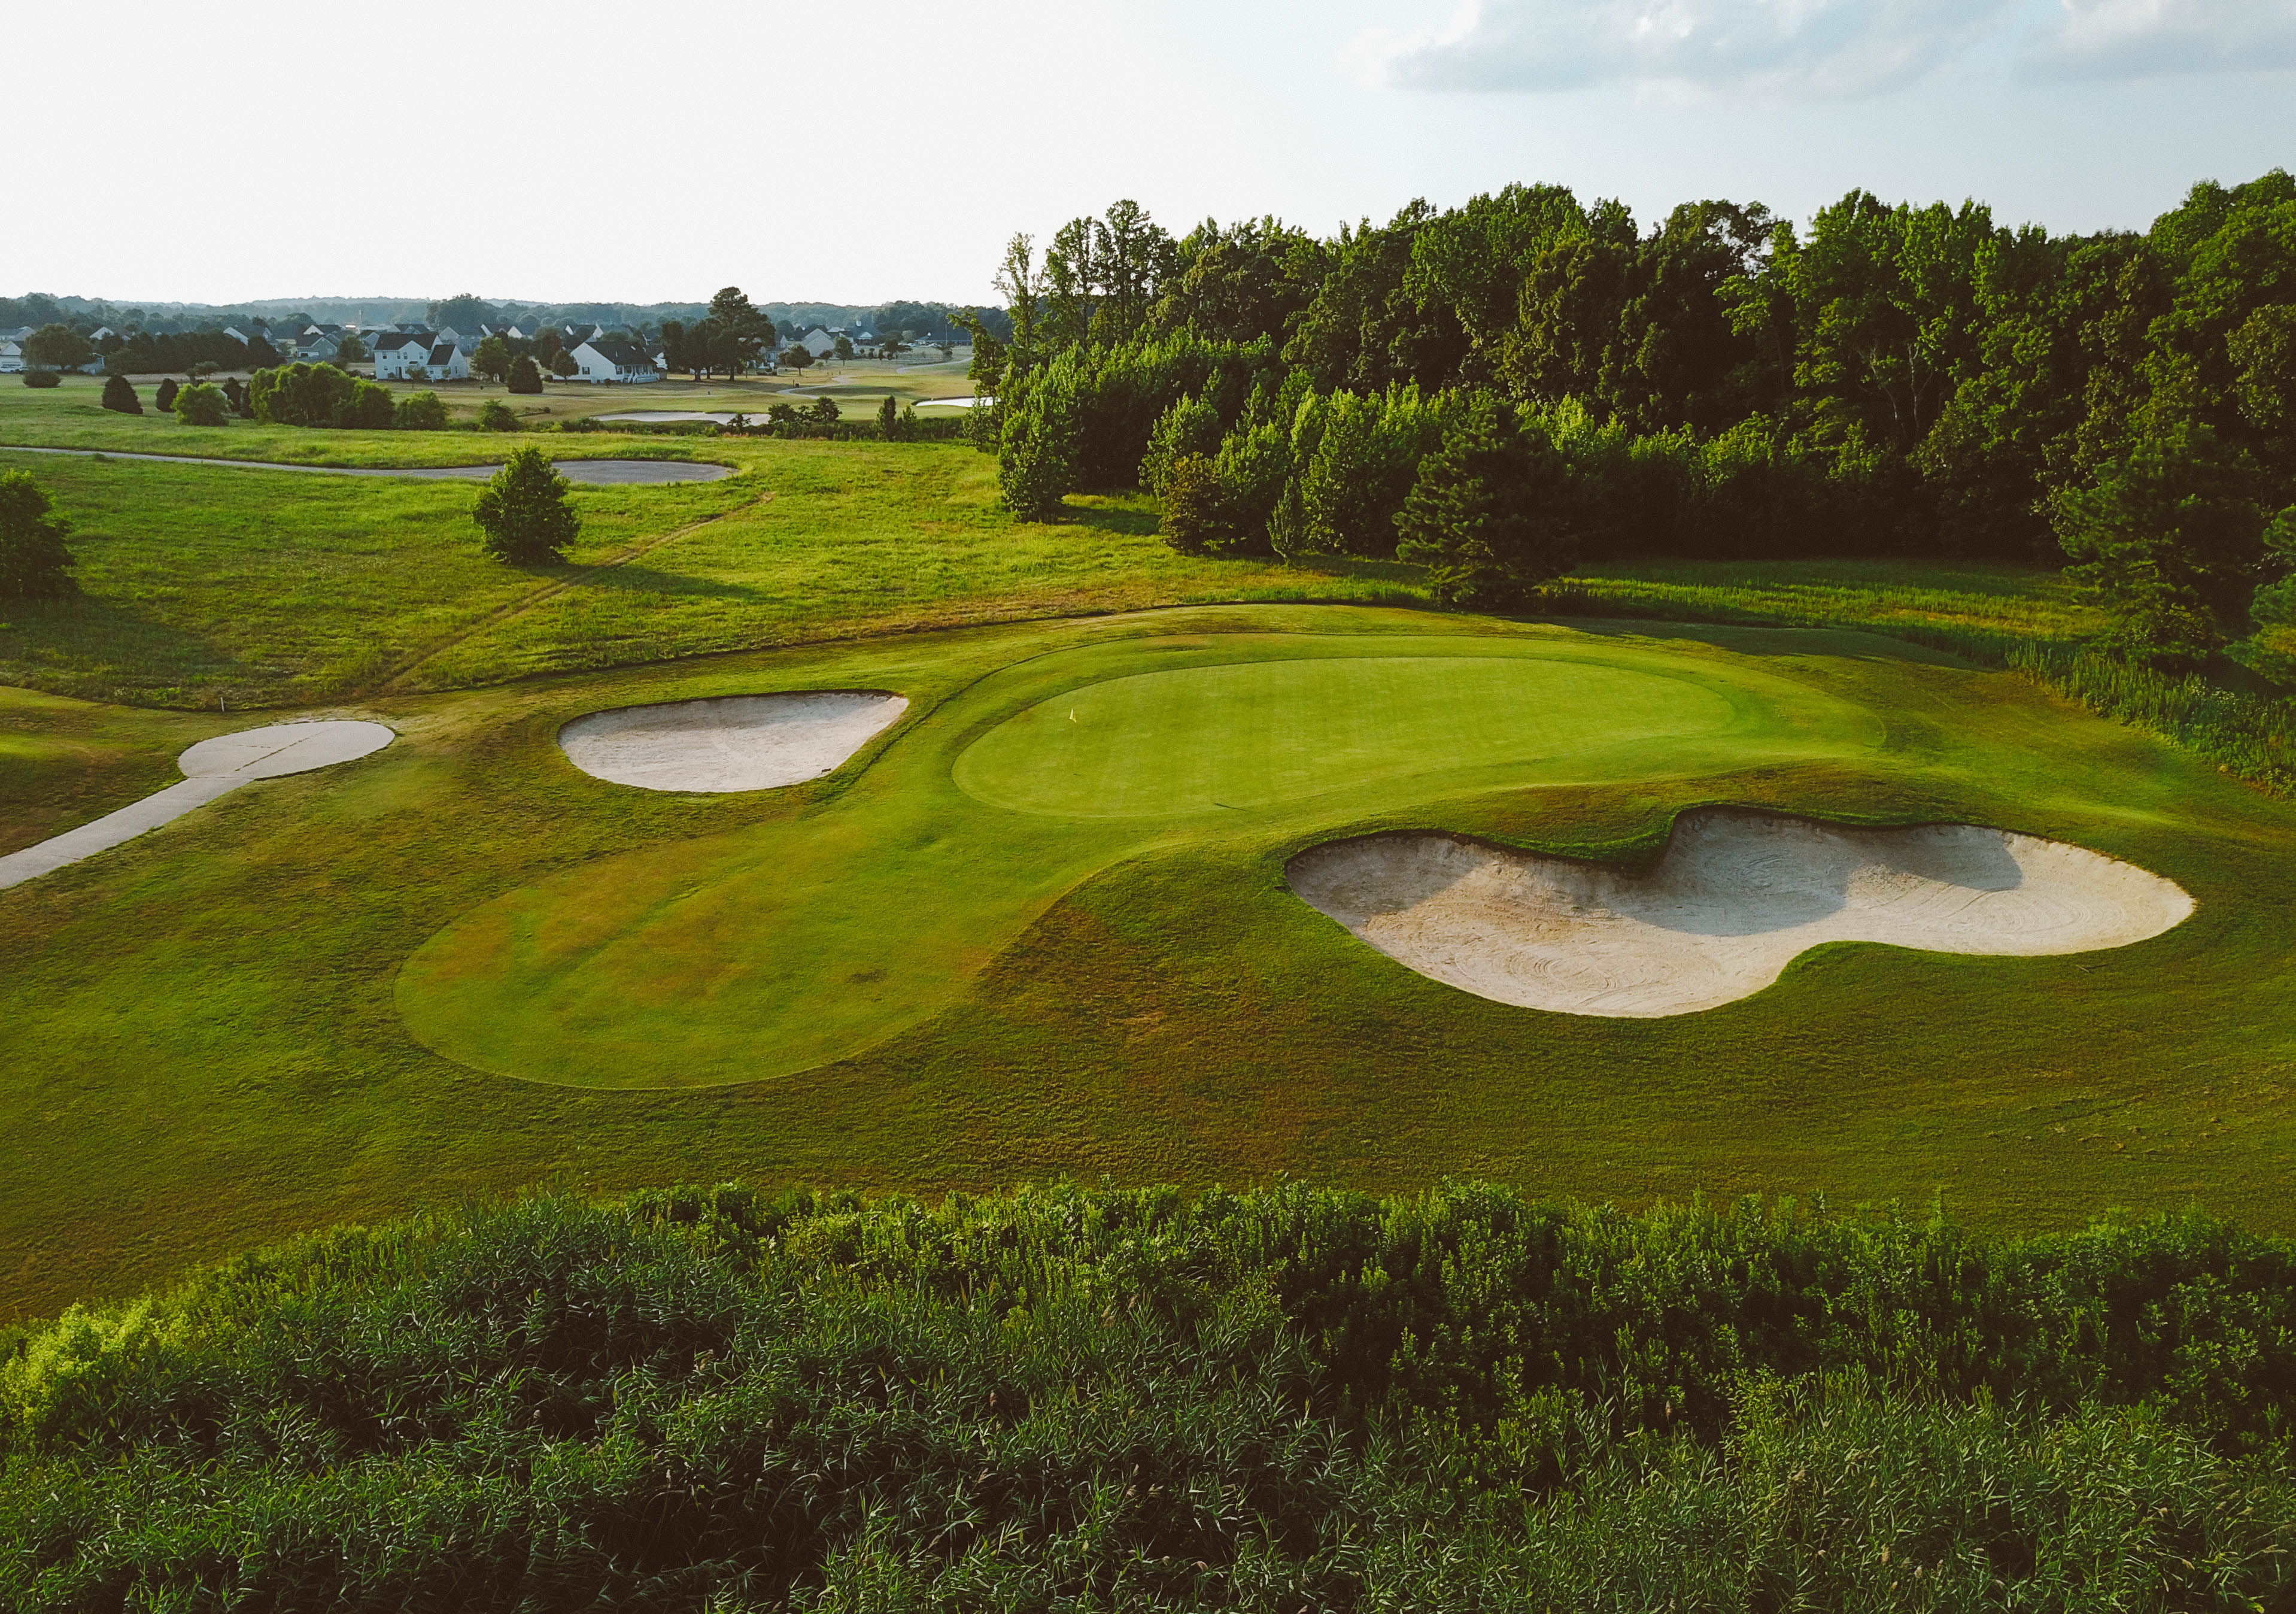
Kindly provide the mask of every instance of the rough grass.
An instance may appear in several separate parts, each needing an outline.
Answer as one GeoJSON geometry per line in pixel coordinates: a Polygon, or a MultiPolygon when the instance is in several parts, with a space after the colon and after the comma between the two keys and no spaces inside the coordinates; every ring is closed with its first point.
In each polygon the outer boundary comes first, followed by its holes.
{"type": "MultiPolygon", "coordinates": [[[[248,788],[127,847],[0,895],[0,1101],[23,1145],[0,1157],[0,1297],[20,1313],[108,1291],[288,1231],[550,1178],[603,1189],[718,1177],[967,1190],[1060,1175],[1230,1184],[1284,1174],[1388,1189],[1480,1174],[1537,1192],[1628,1202],[1750,1190],[1948,1205],[1983,1226],[2064,1227],[2103,1206],[2210,1208],[2273,1230],[2290,1228],[2296,1033],[2296,814],[2144,735],[2095,720],[2027,683],[1873,637],[1783,630],[1660,629],[1653,643],[1617,624],[1538,629],[1426,613],[1251,606],[906,637],[365,703],[404,737],[360,764],[248,788]],[[1304,631],[1578,638],[1598,655],[1685,659],[1865,713],[1879,737],[1866,751],[1684,759],[1605,782],[1543,773],[1413,806],[1358,801],[1226,833],[1195,826],[1069,874],[1009,947],[986,935],[947,1006],[857,1055],[783,1078],[688,1091],[589,1091],[483,1074],[439,1058],[411,1036],[396,1001],[402,965],[435,935],[508,893],[698,847],[785,844],[794,824],[832,825],[879,770],[755,797],[680,798],[604,786],[564,764],[552,737],[566,718],[609,705],[816,683],[911,691],[920,715],[1003,667],[1144,634],[1201,646],[1206,634],[1304,631]],[[1978,959],[1842,946],[1808,955],[1764,993],[1708,1014],[1639,1023],[1540,1015],[1472,999],[1403,970],[1295,901],[1282,882],[1283,856],[1307,840],[1385,826],[1442,828],[1602,857],[1646,854],[1681,807],[1711,800],[1866,819],[1964,819],[2075,840],[2177,878],[2201,903],[2192,921],[2140,946],[2080,959],[1978,959]]],[[[892,983],[907,933],[939,924],[929,881],[888,882],[830,944],[892,983]]],[[[130,720],[84,707],[88,731],[130,720]]]]}

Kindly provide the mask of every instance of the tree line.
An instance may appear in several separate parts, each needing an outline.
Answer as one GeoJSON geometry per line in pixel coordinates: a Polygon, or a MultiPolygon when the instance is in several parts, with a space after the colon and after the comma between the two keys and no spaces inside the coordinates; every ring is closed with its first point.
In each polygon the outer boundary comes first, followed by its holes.
{"type": "Polygon", "coordinates": [[[1069,490],[1145,486],[1166,497],[1174,541],[1210,551],[1401,556],[1430,561],[1446,597],[1494,605],[1523,601],[1574,559],[1642,552],[1721,557],[1857,553],[2075,566],[2111,607],[2119,649],[2161,668],[2190,666],[2259,624],[2296,623],[2296,180],[2282,169],[2235,186],[2204,182],[2145,230],[2062,235],[1997,223],[1983,204],[1890,204],[1857,191],[1799,227],[1756,203],[1689,202],[1645,228],[1618,202],[1583,202],[1562,186],[1518,185],[1446,210],[1416,202],[1391,220],[1319,237],[1272,218],[1203,225],[1175,239],[1129,202],[1063,226],[1043,250],[1016,235],[998,271],[1010,335],[975,329],[975,382],[998,401],[977,423],[1014,510],[1047,518],[1069,490]]]}

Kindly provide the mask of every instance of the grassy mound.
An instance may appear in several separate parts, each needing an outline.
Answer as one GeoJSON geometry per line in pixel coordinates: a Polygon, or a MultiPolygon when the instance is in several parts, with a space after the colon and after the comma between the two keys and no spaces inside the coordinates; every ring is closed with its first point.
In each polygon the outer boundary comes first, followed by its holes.
{"type": "Polygon", "coordinates": [[[0,1369],[0,1602],[24,1613],[105,1607],[714,1610],[941,1608],[2238,1608],[2281,1606],[2296,1589],[2289,1411],[2296,1383],[2296,1248],[2197,1218],[2098,1226],[2072,1237],[1995,1243],[1940,1221],[1844,1220],[1782,1206],[1620,1215],[1467,1187],[1389,1201],[1297,1188],[1241,1195],[1061,1190],[928,1206],[724,1189],[652,1193],[611,1205],[547,1198],[318,1238],[208,1272],[168,1293],[17,1333],[0,1369]]]}

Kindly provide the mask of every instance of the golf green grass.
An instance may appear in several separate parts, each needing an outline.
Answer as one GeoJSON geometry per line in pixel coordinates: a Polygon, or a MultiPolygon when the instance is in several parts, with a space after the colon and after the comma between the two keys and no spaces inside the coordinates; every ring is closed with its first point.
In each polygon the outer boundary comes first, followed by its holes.
{"type": "MultiPolygon", "coordinates": [[[[2205,1206],[2269,1229],[2296,1226],[2296,810],[2011,677],[1852,631],[1502,622],[1408,610],[1250,605],[966,629],[365,701],[400,741],[347,767],[252,786],[138,841],[0,896],[0,1104],[20,1120],[0,1169],[0,1311],[34,1313],[290,1231],[543,1180],[601,1190],[718,1176],[946,1191],[1056,1177],[1234,1183],[1288,1174],[1380,1190],[1472,1175],[1620,1203],[1755,1191],[1951,1206],[1971,1223],[2023,1229],[2081,1223],[2103,1207],[2205,1206]],[[1858,945],[1816,950],[1751,999],[1662,1022],[1539,1015],[1456,992],[1378,955],[1291,893],[1283,865],[1307,844],[1383,828],[1445,829],[1541,851],[1628,861],[1654,855],[1676,812],[1718,801],[1863,822],[1968,820],[2074,841],[2177,880],[2200,904],[2189,922],[2137,946],[2071,958],[1977,959],[1858,945]],[[581,774],[555,745],[564,721],[608,706],[804,688],[892,688],[913,702],[906,720],[833,775],[786,790],[706,798],[625,788],[581,774]],[[1282,709],[1232,740],[1191,715],[1280,695],[1282,709]],[[1078,811],[1086,774],[1130,802],[1125,813],[1078,811]],[[1440,755],[1411,729],[1448,723],[1440,755]]],[[[38,699],[42,754],[100,741],[129,773],[156,763],[195,718],[38,699]]]]}
{"type": "Polygon", "coordinates": [[[1454,635],[1180,634],[1051,653],[997,671],[880,740],[852,787],[794,821],[611,859],[492,902],[416,952],[401,980],[398,1002],[417,1038],[457,1062],[507,1075],[594,1087],[681,1087],[777,1077],[853,1054],[944,1008],[1062,892],[1119,859],[1191,836],[1155,820],[1214,818],[1211,834],[1278,836],[1491,787],[1652,778],[1720,761],[1863,754],[1881,741],[1867,713],[1749,665],[1729,666],[1646,645],[1601,646],[1578,635],[1520,633],[1480,638],[1454,635]]]}

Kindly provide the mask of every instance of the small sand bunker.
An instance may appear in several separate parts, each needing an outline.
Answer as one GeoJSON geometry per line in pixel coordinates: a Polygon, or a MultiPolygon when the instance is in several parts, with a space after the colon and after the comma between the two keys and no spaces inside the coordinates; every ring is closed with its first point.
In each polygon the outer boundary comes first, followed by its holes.
{"type": "Polygon", "coordinates": [[[890,693],[839,691],[744,696],[634,707],[588,714],[564,725],[559,744],[575,767],[608,781],[657,790],[702,793],[745,792],[789,786],[828,774],[898,719],[908,705],[905,697],[890,693]]]}
{"type": "Polygon", "coordinates": [[[1292,860],[1288,878],[1298,895],[1369,943],[1421,974],[1495,1001],[1561,1013],[1653,1018],[1703,1010],[1748,996],[1775,981],[1791,959],[1821,943],[1852,940],[1972,955],[2070,954],[2126,945],[2166,932],[2194,911],[2193,899],[2177,885],[2128,864],[2062,843],[1964,824],[1880,830],[1848,829],[1770,814],[1709,809],[1682,815],[1663,858],[1647,871],[1629,872],[1490,847],[1435,834],[1379,836],[1316,847],[1292,860]]]}
{"type": "Polygon", "coordinates": [[[250,782],[307,771],[358,759],[382,748],[393,740],[394,731],[383,724],[359,721],[317,721],[270,725],[216,737],[190,746],[177,759],[183,780],[104,817],[0,859],[0,889],[5,889],[114,846],[158,828],[250,782]]]}

